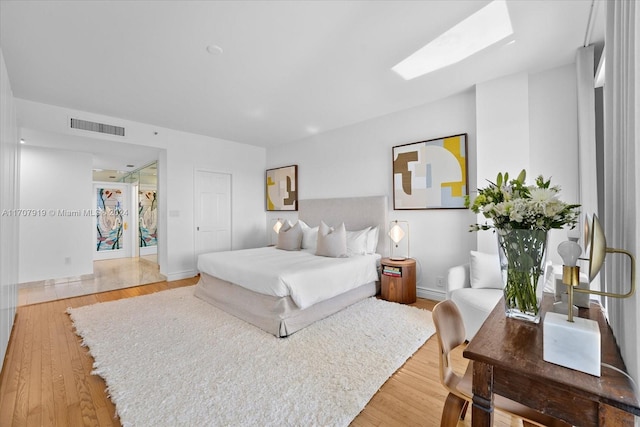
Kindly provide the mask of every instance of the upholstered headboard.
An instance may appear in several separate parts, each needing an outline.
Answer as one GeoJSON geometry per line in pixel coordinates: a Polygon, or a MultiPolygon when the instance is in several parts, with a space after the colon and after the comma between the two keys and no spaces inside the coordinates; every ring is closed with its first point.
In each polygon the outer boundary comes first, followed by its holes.
{"type": "Polygon", "coordinates": [[[322,221],[331,226],[338,225],[344,221],[347,230],[359,230],[371,226],[379,226],[379,234],[377,252],[386,257],[388,250],[386,235],[388,223],[387,219],[388,205],[386,196],[372,196],[370,197],[339,198],[299,200],[298,217],[310,226],[317,226],[322,221]]]}

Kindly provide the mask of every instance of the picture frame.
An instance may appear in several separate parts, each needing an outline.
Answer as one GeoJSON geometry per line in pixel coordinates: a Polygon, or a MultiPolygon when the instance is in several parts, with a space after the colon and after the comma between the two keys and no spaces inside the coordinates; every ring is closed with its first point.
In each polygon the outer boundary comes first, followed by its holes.
{"type": "Polygon", "coordinates": [[[265,202],[267,211],[298,211],[298,169],[297,165],[290,165],[266,170],[265,177],[265,202]]]}
{"type": "Polygon", "coordinates": [[[465,196],[469,194],[468,184],[467,137],[466,133],[400,145],[392,147],[392,178],[394,210],[445,209],[464,209],[465,196]]]}

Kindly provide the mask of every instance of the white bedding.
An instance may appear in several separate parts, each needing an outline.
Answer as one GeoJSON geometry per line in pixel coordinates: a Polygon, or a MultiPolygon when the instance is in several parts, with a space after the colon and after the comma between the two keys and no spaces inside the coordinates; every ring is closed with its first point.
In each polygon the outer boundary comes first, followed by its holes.
{"type": "Polygon", "coordinates": [[[333,258],[318,256],[308,251],[286,251],[270,247],[202,254],[198,258],[198,266],[199,271],[241,286],[258,293],[280,297],[290,296],[299,308],[303,309],[362,285],[378,280],[376,264],[380,257],[376,254],[352,256],[348,258],[333,258]]]}

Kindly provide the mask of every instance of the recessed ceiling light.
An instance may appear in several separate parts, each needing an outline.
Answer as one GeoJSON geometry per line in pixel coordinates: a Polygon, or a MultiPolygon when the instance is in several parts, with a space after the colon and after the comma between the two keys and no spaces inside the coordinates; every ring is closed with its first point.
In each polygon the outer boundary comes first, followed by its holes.
{"type": "Polygon", "coordinates": [[[464,20],[460,22],[396,65],[391,69],[407,80],[409,80],[459,62],[472,55],[513,34],[513,30],[505,0],[495,0],[464,20]]]}
{"type": "Polygon", "coordinates": [[[207,52],[210,54],[215,56],[220,55],[223,53],[223,49],[220,46],[216,45],[208,45],[206,48],[207,52]]]}
{"type": "Polygon", "coordinates": [[[21,144],[25,144],[25,140],[21,138],[19,141],[21,144]]]}
{"type": "Polygon", "coordinates": [[[126,167],[131,168],[136,166],[132,164],[127,164],[126,167]]]}

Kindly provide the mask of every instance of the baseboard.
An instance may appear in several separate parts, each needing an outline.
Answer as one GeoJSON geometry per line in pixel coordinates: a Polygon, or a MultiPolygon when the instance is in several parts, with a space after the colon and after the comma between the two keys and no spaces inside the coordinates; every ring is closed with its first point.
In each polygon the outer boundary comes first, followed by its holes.
{"type": "Polygon", "coordinates": [[[438,301],[446,300],[446,292],[427,288],[417,287],[416,293],[417,297],[427,299],[438,301]]]}
{"type": "Polygon", "coordinates": [[[189,278],[195,277],[198,273],[198,272],[194,270],[188,270],[184,271],[171,273],[166,274],[168,282],[173,281],[189,278]]]}

